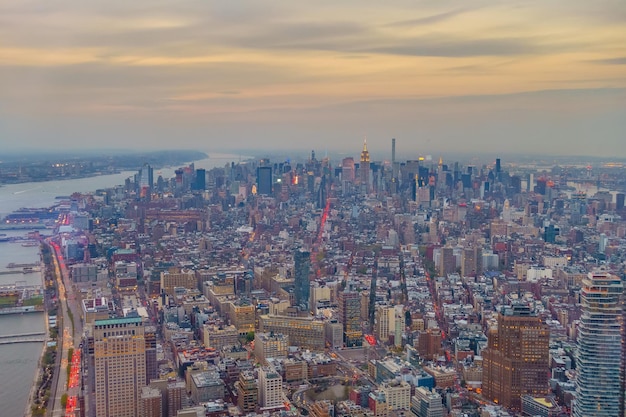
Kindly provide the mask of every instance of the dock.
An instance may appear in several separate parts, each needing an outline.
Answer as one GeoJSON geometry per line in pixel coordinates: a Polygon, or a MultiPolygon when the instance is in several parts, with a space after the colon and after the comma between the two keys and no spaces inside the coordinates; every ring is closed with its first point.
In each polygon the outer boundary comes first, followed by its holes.
{"type": "Polygon", "coordinates": [[[44,311],[43,306],[19,306],[21,307],[16,307],[0,308],[0,315],[20,314],[29,313],[40,313],[44,311]]]}
{"type": "Polygon", "coordinates": [[[30,333],[12,334],[4,335],[0,335],[0,345],[24,343],[46,342],[45,332],[32,332],[30,333]]]}

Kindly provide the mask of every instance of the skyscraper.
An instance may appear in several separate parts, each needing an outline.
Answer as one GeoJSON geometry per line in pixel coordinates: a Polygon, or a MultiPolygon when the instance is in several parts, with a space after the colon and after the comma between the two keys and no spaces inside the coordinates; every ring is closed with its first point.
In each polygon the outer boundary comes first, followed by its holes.
{"type": "Polygon", "coordinates": [[[308,309],[310,293],[310,281],[309,277],[311,264],[311,257],[310,252],[299,249],[294,252],[294,272],[295,280],[294,278],[295,292],[295,303],[299,306],[303,306],[304,310],[308,309]]]}
{"type": "Polygon", "coordinates": [[[262,166],[257,168],[257,193],[261,195],[272,195],[272,168],[269,166],[262,166]]]}
{"type": "Polygon", "coordinates": [[[479,247],[474,247],[470,248],[465,248],[463,251],[462,264],[461,273],[463,277],[479,277],[482,273],[482,249],[479,247]]]}
{"type": "Polygon", "coordinates": [[[195,173],[195,181],[193,187],[194,190],[203,191],[206,189],[206,170],[204,169],[197,169],[195,173]]]}
{"type": "Polygon", "coordinates": [[[139,172],[139,197],[143,199],[150,199],[152,188],[154,183],[153,176],[153,168],[149,164],[145,163],[142,167],[139,172]]]}
{"type": "Polygon", "coordinates": [[[117,318],[119,319],[96,320],[94,324],[95,399],[96,417],[137,417],[141,393],[141,389],[146,385],[146,369],[144,327],[140,318],[117,318]]]}
{"type": "Polygon", "coordinates": [[[282,385],[283,381],[281,375],[272,367],[261,367],[258,371],[258,399],[261,409],[272,409],[281,407],[283,403],[282,398],[283,391],[282,390],[282,385]]]}
{"type": "Polygon", "coordinates": [[[483,395],[490,400],[509,408],[521,410],[521,396],[527,394],[535,396],[546,395],[549,390],[548,380],[549,368],[549,332],[548,327],[536,314],[532,313],[528,306],[518,304],[504,307],[498,316],[498,328],[490,330],[487,348],[483,350],[483,378],[482,383],[483,395]]]}
{"type": "Polygon", "coordinates": [[[360,317],[360,297],[359,293],[348,288],[338,294],[338,309],[339,321],[342,323],[344,332],[344,342],[347,347],[358,346],[362,346],[362,333],[360,317]]]}
{"type": "Polygon", "coordinates": [[[248,370],[240,372],[238,381],[235,382],[235,388],[237,392],[237,404],[240,410],[244,413],[250,413],[254,412],[258,404],[258,388],[257,383],[252,372],[248,370]]]}
{"type": "Polygon", "coordinates": [[[582,313],[578,330],[576,365],[576,398],[573,408],[573,417],[597,417],[624,416],[623,363],[622,347],[624,335],[623,308],[623,285],[619,278],[603,270],[588,273],[582,282],[581,296],[582,313]]]}
{"type": "Polygon", "coordinates": [[[396,179],[397,177],[396,157],[396,139],[392,137],[392,155],[391,159],[392,169],[392,179],[396,179]]]}
{"type": "Polygon", "coordinates": [[[438,271],[441,276],[446,276],[456,272],[456,259],[454,255],[454,251],[452,247],[445,247],[441,248],[441,254],[439,260],[440,264],[439,265],[439,271],[438,271]]]}
{"type": "Polygon", "coordinates": [[[369,191],[370,173],[370,156],[367,148],[366,139],[364,142],[363,149],[361,153],[359,170],[360,174],[360,181],[362,190],[366,193],[370,192],[369,191]]]}

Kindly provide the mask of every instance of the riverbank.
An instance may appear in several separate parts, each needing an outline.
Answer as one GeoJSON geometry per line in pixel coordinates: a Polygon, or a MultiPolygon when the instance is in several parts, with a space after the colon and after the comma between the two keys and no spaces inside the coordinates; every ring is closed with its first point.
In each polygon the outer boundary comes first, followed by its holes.
{"type": "MultiPolygon", "coordinates": [[[[42,417],[46,415],[47,409],[47,403],[49,399],[49,388],[54,372],[54,367],[56,352],[56,344],[53,349],[47,342],[44,342],[38,362],[37,372],[35,374],[24,413],[24,417],[42,417]],[[47,359],[47,355],[51,355],[51,360],[47,359]],[[42,389],[44,391],[42,396],[42,389]]],[[[49,321],[49,316],[46,311],[44,315],[45,321],[45,339],[50,340],[49,321]]]]}
{"type": "MultiPolygon", "coordinates": [[[[45,341],[41,351],[38,362],[37,371],[34,376],[27,403],[25,407],[24,416],[29,417],[41,417],[46,415],[50,399],[52,395],[52,382],[55,376],[59,371],[57,364],[57,346],[59,338],[57,329],[51,335],[50,320],[51,311],[55,317],[57,313],[56,307],[52,310],[45,309],[44,316],[45,341]]],[[[58,294],[56,288],[56,284],[54,266],[52,262],[51,251],[48,245],[43,244],[40,248],[40,258],[43,264],[42,275],[42,283],[45,288],[54,288],[54,294],[58,294]]],[[[52,305],[44,300],[44,308],[52,305]]]]}

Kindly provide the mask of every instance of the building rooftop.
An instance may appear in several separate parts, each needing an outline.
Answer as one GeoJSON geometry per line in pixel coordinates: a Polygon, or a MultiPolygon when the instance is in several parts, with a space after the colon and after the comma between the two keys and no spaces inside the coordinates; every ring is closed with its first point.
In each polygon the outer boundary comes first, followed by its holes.
{"type": "Polygon", "coordinates": [[[142,322],[142,318],[138,317],[127,317],[123,318],[119,318],[100,320],[96,320],[95,323],[96,326],[113,325],[125,324],[129,324],[134,323],[139,324],[142,322]]]}

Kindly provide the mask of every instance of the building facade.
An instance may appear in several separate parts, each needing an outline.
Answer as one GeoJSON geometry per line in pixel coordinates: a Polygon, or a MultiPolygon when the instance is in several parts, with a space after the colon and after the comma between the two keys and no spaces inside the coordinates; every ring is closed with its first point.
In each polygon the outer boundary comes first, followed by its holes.
{"type": "Polygon", "coordinates": [[[141,390],[146,384],[146,368],[144,327],[140,318],[123,318],[119,319],[95,320],[94,325],[95,398],[96,417],[138,417],[138,406],[140,400],[141,390]]]}
{"type": "Polygon", "coordinates": [[[261,408],[269,409],[281,407],[283,402],[282,399],[282,378],[278,372],[272,367],[261,367],[258,371],[259,403],[261,408]]]}
{"type": "Polygon", "coordinates": [[[299,249],[294,252],[294,278],[295,305],[303,307],[303,311],[309,309],[310,287],[310,278],[309,278],[311,263],[310,252],[299,249]]]}
{"type": "Polygon", "coordinates": [[[344,332],[344,342],[347,347],[359,346],[362,345],[362,333],[360,317],[360,297],[358,292],[346,289],[338,294],[338,320],[342,323],[344,332]]]}
{"type": "Polygon", "coordinates": [[[624,286],[618,277],[603,270],[589,273],[587,278],[583,279],[580,295],[582,307],[577,343],[578,347],[576,358],[576,399],[573,406],[573,417],[603,417],[624,415],[624,392],[622,343],[624,345],[623,299],[624,286]]]}
{"type": "Polygon", "coordinates": [[[483,395],[490,400],[506,407],[521,410],[521,397],[526,394],[536,396],[547,395],[549,390],[548,382],[549,374],[549,330],[547,325],[525,305],[505,306],[498,316],[498,330],[492,329],[489,334],[488,346],[483,352],[483,376],[482,385],[483,395]]]}

